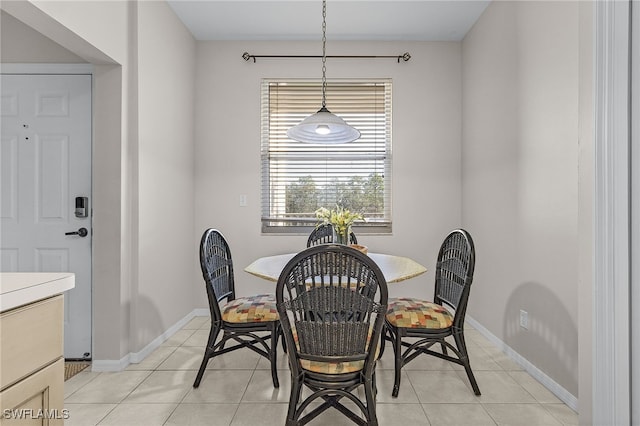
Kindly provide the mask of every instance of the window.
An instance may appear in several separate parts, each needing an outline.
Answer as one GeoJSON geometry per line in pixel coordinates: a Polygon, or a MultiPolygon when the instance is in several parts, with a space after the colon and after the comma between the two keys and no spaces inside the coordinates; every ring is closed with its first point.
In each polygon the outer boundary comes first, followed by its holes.
{"type": "Polygon", "coordinates": [[[261,149],[262,187],[262,230],[266,233],[308,233],[316,223],[315,212],[320,207],[333,208],[337,205],[362,214],[366,222],[356,224],[356,233],[391,233],[391,83],[389,79],[352,82],[328,82],[326,92],[327,108],[361,132],[360,140],[347,144],[329,145],[300,143],[287,138],[286,131],[321,107],[321,82],[264,79],[262,85],[262,145],[261,149]]]}

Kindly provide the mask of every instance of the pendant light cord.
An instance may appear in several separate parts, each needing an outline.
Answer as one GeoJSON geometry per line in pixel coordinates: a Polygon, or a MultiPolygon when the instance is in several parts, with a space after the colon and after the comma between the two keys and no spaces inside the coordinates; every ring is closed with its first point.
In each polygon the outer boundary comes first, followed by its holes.
{"type": "Polygon", "coordinates": [[[326,109],[326,0],[323,0],[323,4],[322,15],[323,19],[322,26],[322,30],[323,34],[322,39],[322,109],[326,109]]]}
{"type": "Polygon", "coordinates": [[[322,5],[322,96],[322,108],[315,113],[307,117],[298,124],[292,127],[287,130],[287,137],[294,140],[306,143],[333,144],[348,143],[357,140],[361,135],[360,131],[352,127],[341,118],[330,112],[326,107],[326,89],[327,85],[326,78],[326,0],[323,0],[322,5]]]}

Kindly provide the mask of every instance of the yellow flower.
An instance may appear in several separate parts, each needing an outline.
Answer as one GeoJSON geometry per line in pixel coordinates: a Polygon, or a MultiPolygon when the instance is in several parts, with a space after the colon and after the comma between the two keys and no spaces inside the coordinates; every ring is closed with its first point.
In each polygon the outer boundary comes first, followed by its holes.
{"type": "Polygon", "coordinates": [[[336,206],[336,208],[330,210],[323,207],[316,210],[316,217],[321,220],[320,224],[332,224],[337,234],[346,235],[349,231],[349,229],[356,220],[364,220],[363,216],[359,213],[355,213],[343,208],[340,206],[336,206]]]}

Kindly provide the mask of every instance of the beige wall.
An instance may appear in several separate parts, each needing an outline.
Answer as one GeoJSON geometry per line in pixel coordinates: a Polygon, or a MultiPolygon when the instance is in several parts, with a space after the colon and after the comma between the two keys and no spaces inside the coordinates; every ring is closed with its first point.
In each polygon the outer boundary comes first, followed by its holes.
{"type": "Polygon", "coordinates": [[[139,120],[138,179],[137,192],[139,231],[138,248],[139,258],[137,284],[138,299],[132,329],[136,336],[135,352],[139,350],[194,309],[192,294],[197,282],[192,273],[197,262],[197,238],[194,233],[194,107],[195,85],[195,41],[165,2],[139,2],[138,14],[138,116],[139,120]]]}
{"type": "MultiPolygon", "coordinates": [[[[2,2],[2,9],[79,57],[94,64],[94,113],[93,204],[94,208],[93,353],[94,363],[108,369],[126,365],[129,354],[135,354],[193,310],[194,256],[193,214],[186,213],[193,204],[193,95],[195,41],[164,2],[141,2],[109,1],[87,2],[2,2]]],[[[13,35],[8,41],[19,46],[23,38],[13,35]]],[[[21,63],[32,61],[13,58],[21,63]]]]}
{"type": "Polygon", "coordinates": [[[579,270],[578,299],[578,330],[579,350],[578,367],[579,373],[578,394],[579,424],[592,424],[593,400],[592,392],[593,348],[593,307],[594,257],[593,253],[594,225],[594,146],[594,71],[594,44],[593,11],[594,7],[592,1],[582,1],[579,7],[579,141],[578,168],[578,266],[579,270]]]}
{"type": "MultiPolygon", "coordinates": [[[[409,62],[397,63],[395,59],[379,60],[328,59],[327,78],[392,78],[393,125],[393,235],[358,235],[358,240],[371,250],[413,257],[428,267],[429,271],[424,277],[389,286],[391,296],[402,294],[425,297],[432,296],[434,264],[440,243],[449,230],[461,225],[460,170],[461,104],[460,43],[385,43],[329,42],[328,54],[401,54],[408,50],[412,57],[409,62]]],[[[260,84],[262,78],[320,78],[321,61],[309,59],[258,59],[256,63],[244,61],[241,56],[244,51],[254,54],[307,54],[322,48],[317,42],[199,42],[197,56],[196,131],[196,229],[199,234],[207,227],[217,227],[227,236],[233,254],[239,295],[273,291],[273,283],[248,275],[243,269],[257,257],[301,250],[305,247],[307,235],[284,236],[261,235],[260,212],[260,84]],[[248,207],[239,207],[239,194],[247,194],[248,207]]],[[[207,306],[203,288],[196,298],[196,306],[207,306]]],[[[331,99],[327,99],[327,107],[331,110],[331,99]]]]}
{"type": "MultiPolygon", "coordinates": [[[[128,46],[130,5],[125,2],[96,2],[96,8],[88,10],[82,5],[78,10],[70,8],[68,2],[1,2],[2,9],[60,46],[94,65],[93,84],[93,209],[93,295],[93,360],[119,360],[129,352],[129,312],[131,305],[130,274],[132,258],[129,241],[131,233],[129,201],[126,196],[128,185],[128,156],[132,139],[126,130],[129,122],[129,102],[132,97],[129,84],[128,46]],[[76,28],[75,18],[91,22],[110,16],[109,25],[119,34],[110,40],[107,55],[99,41],[107,38],[103,26],[87,26],[82,22],[82,32],[77,33],[70,28],[76,28]],[[68,17],[72,11],[85,13],[73,13],[74,18],[68,17]]],[[[24,39],[19,34],[3,34],[12,45],[20,47],[24,39]]],[[[25,56],[11,58],[19,62],[29,62],[29,50],[17,48],[25,56]]]]}
{"type": "MultiPolygon", "coordinates": [[[[449,229],[462,225],[473,234],[478,252],[476,277],[468,314],[575,396],[580,394],[581,423],[590,410],[591,206],[591,10],[584,2],[493,2],[463,43],[387,43],[329,42],[329,54],[412,54],[410,62],[351,60],[328,60],[328,78],[393,78],[393,235],[358,236],[370,249],[414,257],[430,269],[426,276],[389,287],[391,295],[431,296],[437,246],[449,229]],[[530,328],[527,332],[517,326],[519,309],[529,311],[530,328]]],[[[319,62],[310,59],[244,61],[240,54],[306,54],[320,46],[307,42],[193,42],[164,4],[127,2],[90,2],[97,7],[58,2],[2,2],[2,7],[82,59],[95,64],[94,217],[94,357],[113,361],[138,350],[193,309],[207,306],[194,248],[204,227],[215,226],[224,232],[232,246],[240,295],[272,290],[272,284],[246,274],[242,269],[258,256],[295,251],[305,246],[306,236],[269,236],[260,234],[260,78],[319,78],[319,62]],[[239,207],[239,194],[247,194],[248,207],[239,207]]]]}
{"type": "Polygon", "coordinates": [[[24,2],[31,4],[44,13],[37,16],[31,14],[29,24],[34,23],[41,25],[54,21],[60,24],[54,28],[48,28],[47,36],[57,41],[74,53],[85,58],[90,62],[95,63],[102,61],[115,62],[125,66],[131,58],[129,48],[133,46],[131,37],[135,24],[135,16],[132,12],[135,8],[135,3],[121,0],[69,1],[34,0],[24,2]],[[80,37],[71,37],[72,33],[80,37]]]}
{"type": "Polygon", "coordinates": [[[581,137],[588,137],[588,127],[584,121],[590,100],[580,95],[590,91],[588,78],[580,69],[588,65],[588,59],[581,58],[579,2],[493,2],[463,41],[463,223],[475,237],[478,258],[469,314],[499,338],[574,396],[578,395],[580,372],[578,350],[580,294],[590,291],[590,278],[579,270],[590,266],[590,242],[579,236],[579,232],[591,233],[589,217],[579,217],[579,206],[586,209],[591,188],[588,173],[579,166],[590,165],[590,154],[579,152],[581,137]],[[520,310],[528,311],[529,330],[519,327],[520,310]]]}
{"type": "Polygon", "coordinates": [[[1,11],[0,16],[0,54],[2,63],[84,63],[84,60],[31,28],[7,13],[1,11]]]}

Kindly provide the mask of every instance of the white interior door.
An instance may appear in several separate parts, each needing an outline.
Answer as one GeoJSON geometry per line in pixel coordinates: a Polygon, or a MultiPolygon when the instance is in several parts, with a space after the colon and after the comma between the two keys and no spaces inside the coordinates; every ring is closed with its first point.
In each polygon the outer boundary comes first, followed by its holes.
{"type": "Polygon", "coordinates": [[[91,192],[91,75],[7,75],[1,76],[1,196],[1,252],[0,267],[2,271],[33,272],[74,272],[76,277],[75,288],[65,294],[64,356],[68,359],[91,358],[91,212],[90,208],[91,192]],[[83,199],[78,197],[86,197],[84,211],[81,206],[83,199]]]}

